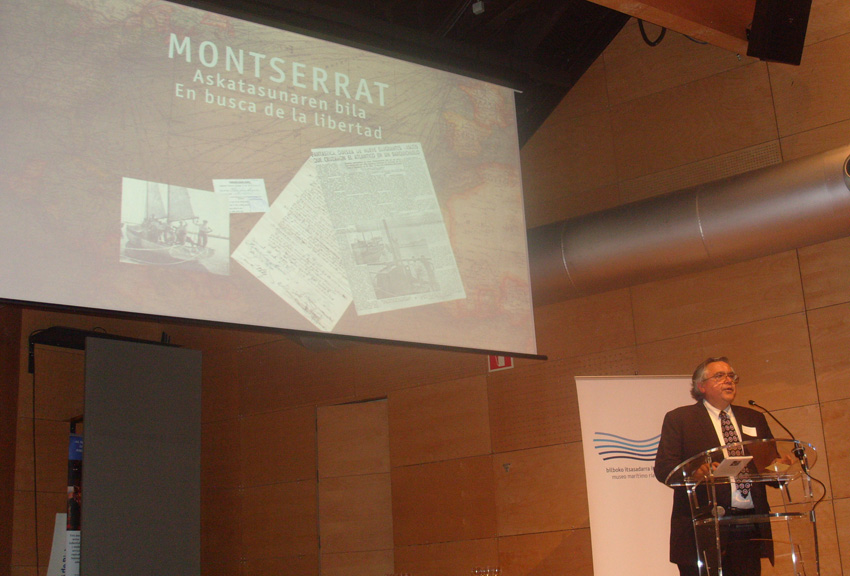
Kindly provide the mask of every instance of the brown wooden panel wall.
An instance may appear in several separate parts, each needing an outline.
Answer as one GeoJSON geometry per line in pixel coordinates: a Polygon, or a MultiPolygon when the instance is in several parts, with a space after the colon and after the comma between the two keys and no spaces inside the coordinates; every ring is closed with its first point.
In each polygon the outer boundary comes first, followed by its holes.
{"type": "Polygon", "coordinates": [[[706,78],[683,84],[613,106],[611,113],[618,172],[623,178],[632,178],[728,152],[777,138],[776,126],[772,113],[770,82],[764,63],[755,63],[706,78]]]}
{"type": "Polygon", "coordinates": [[[246,560],[259,560],[271,558],[291,558],[301,556],[316,556],[318,548],[318,532],[316,522],[317,512],[317,486],[314,480],[305,480],[244,488],[242,510],[243,531],[242,542],[243,546],[242,557],[246,560]]]}
{"type": "Polygon", "coordinates": [[[398,547],[446,542],[492,538],[496,536],[495,490],[491,456],[479,456],[431,463],[393,468],[392,479],[394,544],[398,547]]]}
{"type": "Polygon", "coordinates": [[[581,529],[556,532],[551,532],[504,537],[499,539],[499,565],[503,574],[522,574],[526,575],[567,573],[574,576],[593,576],[593,571],[589,529],[581,529]]]}
{"type": "Polygon", "coordinates": [[[776,110],[776,119],[781,137],[799,133],[847,119],[850,114],[850,95],[846,88],[850,83],[850,70],[843,64],[850,55],[850,37],[846,33],[805,47],[805,64],[799,67],[789,66],[772,66],[770,72],[776,110]]]}
{"type": "Polygon", "coordinates": [[[800,249],[799,254],[801,271],[807,308],[815,309],[846,302],[850,299],[850,270],[844,265],[850,257],[850,238],[843,238],[800,249]]]}
{"type": "Polygon", "coordinates": [[[628,290],[617,290],[580,299],[567,301],[535,309],[535,324],[538,336],[538,352],[548,357],[549,361],[572,358],[634,346],[635,342],[634,321],[631,303],[631,295],[628,290]]]}
{"type": "Polygon", "coordinates": [[[646,284],[632,289],[637,341],[641,343],[729,326],[796,312],[802,312],[804,308],[796,254],[792,251],[678,278],[646,284]]]}
{"type": "Polygon", "coordinates": [[[493,538],[480,539],[401,547],[396,549],[396,573],[420,576],[471,575],[473,569],[478,568],[495,567],[499,565],[498,546],[497,540],[493,538]]]}
{"type": "Polygon", "coordinates": [[[320,407],[317,412],[319,511],[319,533],[321,544],[320,572],[322,576],[368,576],[372,574],[387,574],[393,572],[393,522],[389,448],[388,402],[383,400],[320,407]]]}
{"type": "Polygon", "coordinates": [[[499,454],[493,458],[493,473],[496,485],[496,503],[498,534],[502,536],[550,532],[589,527],[589,516],[584,472],[575,465],[583,460],[582,447],[580,442],[569,443],[499,454]]]}
{"type": "Polygon", "coordinates": [[[809,311],[810,330],[815,369],[818,375],[818,393],[821,401],[831,401],[848,397],[850,370],[847,360],[848,345],[850,345],[850,304],[846,303],[809,311]]]}
{"type": "Polygon", "coordinates": [[[536,363],[523,370],[507,370],[493,373],[489,379],[489,403],[493,451],[497,453],[580,441],[580,423],[578,418],[573,366],[568,361],[552,361],[545,363],[536,363]]]}
{"type": "Polygon", "coordinates": [[[850,551],[848,551],[846,543],[847,539],[846,535],[850,533],[850,497],[833,501],[834,507],[837,533],[842,536],[844,544],[840,547],[838,556],[841,565],[845,566],[850,565],[850,551]]]}
{"type": "Polygon", "coordinates": [[[314,407],[308,406],[282,411],[247,415],[240,420],[241,442],[241,458],[242,485],[246,487],[304,480],[315,481],[317,466],[316,427],[316,412],[314,407]]]}
{"type": "Polygon", "coordinates": [[[389,395],[389,421],[391,462],[394,467],[490,454],[491,450],[487,397],[487,383],[483,376],[453,382],[449,385],[442,383],[395,391],[389,395]]]}
{"type": "MultiPolygon", "coordinates": [[[[21,346],[21,309],[9,306],[0,306],[0,517],[8,520],[0,524],[0,558],[12,558],[13,522],[7,519],[15,519],[15,465],[19,424],[18,411],[19,378],[19,354],[21,346]]],[[[11,562],[0,561],[0,576],[11,576],[11,562]]]]}
{"type": "Polygon", "coordinates": [[[319,523],[322,548],[322,554],[333,553],[393,550],[393,544],[391,482],[389,473],[380,473],[319,479],[319,523]]]}
{"type": "MultiPolygon", "coordinates": [[[[751,65],[757,61],[751,58],[737,58],[735,54],[711,45],[696,44],[682,35],[672,33],[665,36],[663,49],[657,50],[648,49],[640,34],[637,19],[632,19],[608,47],[604,55],[608,91],[611,105],[615,105],[720,74],[732,69],[751,65]]],[[[650,30],[647,25],[647,34],[653,34],[650,30]]]]}
{"type": "Polygon", "coordinates": [[[320,407],[317,414],[318,458],[318,466],[319,478],[386,473],[390,471],[388,410],[386,401],[374,401],[362,403],[320,407]]]}

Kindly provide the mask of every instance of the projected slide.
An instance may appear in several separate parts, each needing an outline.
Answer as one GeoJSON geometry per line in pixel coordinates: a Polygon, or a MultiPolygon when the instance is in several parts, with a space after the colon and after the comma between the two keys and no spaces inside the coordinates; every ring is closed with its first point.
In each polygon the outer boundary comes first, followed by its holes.
{"type": "Polygon", "coordinates": [[[5,84],[0,94],[0,269],[0,298],[5,299],[522,354],[536,354],[513,94],[503,87],[251,22],[167,2],[147,0],[10,0],[0,4],[0,58],[5,84]]]}

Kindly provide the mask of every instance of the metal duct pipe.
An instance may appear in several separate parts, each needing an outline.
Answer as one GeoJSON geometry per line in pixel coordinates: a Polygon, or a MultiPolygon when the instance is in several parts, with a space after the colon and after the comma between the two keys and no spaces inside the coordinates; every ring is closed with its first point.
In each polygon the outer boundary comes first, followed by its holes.
{"type": "Polygon", "coordinates": [[[601,211],[529,230],[529,253],[534,303],[541,305],[734,263],[850,235],[850,149],[849,145],[828,152],[768,167],[733,177],[601,211]]]}

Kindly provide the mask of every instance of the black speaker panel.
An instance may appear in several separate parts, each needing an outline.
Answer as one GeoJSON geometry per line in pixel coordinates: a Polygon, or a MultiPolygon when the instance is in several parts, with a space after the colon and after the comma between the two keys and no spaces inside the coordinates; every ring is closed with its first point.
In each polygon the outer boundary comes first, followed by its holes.
{"type": "Polygon", "coordinates": [[[747,55],[768,61],[800,65],[811,5],[811,0],[757,0],[750,31],[747,55]]]}

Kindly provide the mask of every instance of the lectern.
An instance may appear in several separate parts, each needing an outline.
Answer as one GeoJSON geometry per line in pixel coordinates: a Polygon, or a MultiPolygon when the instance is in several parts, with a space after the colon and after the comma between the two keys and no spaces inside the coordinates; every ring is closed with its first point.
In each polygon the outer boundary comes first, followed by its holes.
{"type": "MultiPolygon", "coordinates": [[[[696,542],[696,553],[701,576],[723,576],[723,565],[725,546],[730,533],[748,524],[761,528],[768,523],[772,537],[759,542],[760,546],[773,546],[773,561],[779,573],[801,576],[819,576],[819,564],[815,504],[810,471],[817,459],[816,449],[809,444],[793,439],[772,439],[747,441],[715,448],[696,455],[678,465],[667,477],[666,483],[669,487],[686,489],[690,505],[696,542]],[[733,515],[717,502],[719,490],[731,490],[730,483],[746,481],[753,483],[764,483],[776,490],[767,489],[771,507],[769,514],[733,515]],[[711,469],[714,462],[720,465],[704,476],[697,471],[707,463],[711,469]],[[729,456],[741,452],[735,448],[740,448],[745,456],[729,456]]],[[[754,530],[763,533],[767,530],[754,530]]]]}

